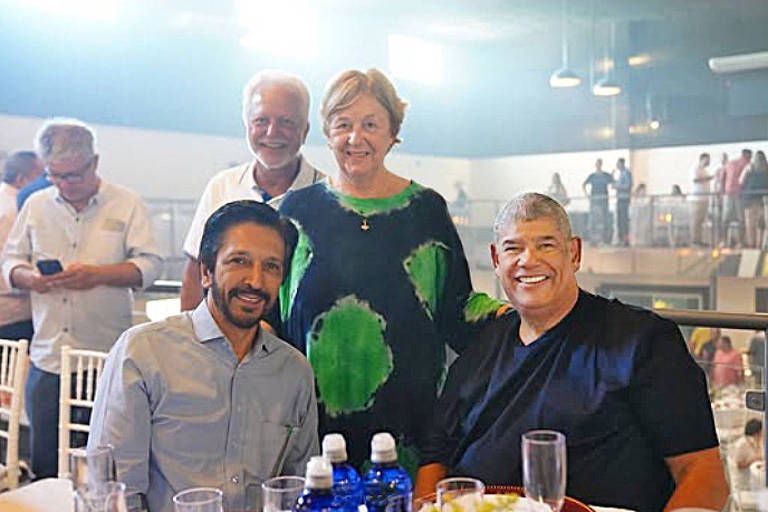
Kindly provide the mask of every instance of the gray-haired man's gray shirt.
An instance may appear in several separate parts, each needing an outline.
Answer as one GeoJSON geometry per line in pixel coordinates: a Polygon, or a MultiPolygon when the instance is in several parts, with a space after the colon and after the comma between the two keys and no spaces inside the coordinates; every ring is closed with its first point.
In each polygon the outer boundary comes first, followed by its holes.
{"type": "Polygon", "coordinates": [[[317,408],[312,370],[303,355],[286,343],[261,329],[251,350],[240,363],[215,322],[204,300],[195,310],[157,322],[137,326],[125,332],[110,352],[99,387],[91,422],[89,446],[108,443],[114,446],[119,480],[125,482],[130,493],[144,493],[150,512],[173,512],[172,495],[182,490],[200,486],[218,487],[224,492],[227,509],[245,510],[245,498],[257,496],[261,482],[275,473],[301,475],[310,456],[318,453],[317,408]],[[279,458],[287,441],[284,462],[280,465],[279,458]]]}

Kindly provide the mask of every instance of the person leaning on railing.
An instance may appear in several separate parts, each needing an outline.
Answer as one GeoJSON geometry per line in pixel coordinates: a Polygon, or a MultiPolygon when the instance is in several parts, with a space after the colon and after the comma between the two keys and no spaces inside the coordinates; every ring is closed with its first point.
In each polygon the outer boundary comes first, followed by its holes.
{"type": "Polygon", "coordinates": [[[763,197],[768,195],[768,164],[765,153],[761,151],[757,151],[751,165],[747,167],[741,178],[742,188],[742,201],[744,209],[745,227],[745,246],[749,248],[758,248],[761,243],[761,234],[765,227],[765,220],[763,210],[763,197]]]}

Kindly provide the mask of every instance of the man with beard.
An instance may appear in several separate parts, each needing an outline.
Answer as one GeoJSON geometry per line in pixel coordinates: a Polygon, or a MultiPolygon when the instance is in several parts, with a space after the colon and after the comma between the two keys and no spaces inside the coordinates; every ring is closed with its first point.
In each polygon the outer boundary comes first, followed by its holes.
{"type": "Polygon", "coordinates": [[[140,325],[125,332],[111,350],[104,369],[92,417],[89,447],[112,444],[117,465],[117,479],[127,484],[131,509],[141,496],[151,512],[171,512],[173,492],[194,487],[216,487],[224,492],[225,508],[233,510],[260,510],[260,483],[279,474],[302,474],[308,458],[318,452],[316,402],[312,370],[302,354],[258,325],[260,320],[272,307],[296,245],[297,233],[293,225],[266,204],[244,199],[221,207],[206,221],[200,247],[200,268],[205,298],[196,309],[162,321],[140,325]]]}
{"type": "Polygon", "coordinates": [[[243,199],[251,199],[268,204],[277,209],[286,191],[306,187],[325,177],[299,153],[309,131],[308,121],[310,97],[306,84],[296,76],[279,70],[263,70],[250,79],[243,92],[242,117],[250,150],[254,156],[253,161],[220,171],[210,179],[203,192],[182,248],[188,258],[182,281],[181,300],[182,311],[194,309],[200,302],[202,295],[200,282],[198,250],[204,223],[210,214],[225,203],[243,199]]]}

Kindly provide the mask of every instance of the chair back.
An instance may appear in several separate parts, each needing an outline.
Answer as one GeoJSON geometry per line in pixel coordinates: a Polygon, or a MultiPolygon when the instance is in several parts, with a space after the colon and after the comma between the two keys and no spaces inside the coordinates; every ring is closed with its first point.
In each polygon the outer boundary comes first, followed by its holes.
{"type": "Polygon", "coordinates": [[[8,421],[6,429],[0,428],[0,436],[6,440],[6,458],[4,462],[6,467],[6,481],[8,488],[13,489],[18,487],[20,474],[19,459],[19,437],[20,421],[23,408],[24,394],[29,361],[27,340],[10,340],[0,339],[0,415],[8,421]]]}
{"type": "Polygon", "coordinates": [[[72,407],[93,409],[94,403],[96,386],[102,372],[107,353],[101,351],[74,349],[65,344],[61,350],[60,385],[59,416],[58,478],[69,478],[69,455],[72,449],[77,447],[71,444],[71,433],[76,432],[89,433],[89,424],[82,423],[72,420],[72,407]]]}

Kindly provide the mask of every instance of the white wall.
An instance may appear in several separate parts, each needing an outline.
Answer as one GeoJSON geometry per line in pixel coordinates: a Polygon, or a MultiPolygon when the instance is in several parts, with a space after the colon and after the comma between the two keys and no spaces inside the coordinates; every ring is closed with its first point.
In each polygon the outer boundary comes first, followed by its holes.
{"type": "MultiPolygon", "coordinates": [[[[471,160],[462,158],[455,158],[414,155],[401,153],[395,147],[386,159],[387,168],[398,175],[411,179],[436,190],[448,201],[454,199],[456,194],[455,182],[460,181],[468,188],[471,180],[471,160]]],[[[307,158],[317,167],[327,173],[331,173],[336,170],[337,166],[332,153],[326,146],[306,146],[303,151],[307,158]]]]}
{"type": "MultiPolygon", "coordinates": [[[[140,129],[127,127],[93,124],[100,156],[100,171],[107,180],[128,186],[147,198],[176,198],[181,199],[198,198],[210,176],[231,163],[249,161],[251,156],[244,137],[224,137],[140,129]]],[[[459,181],[470,182],[470,161],[466,159],[399,154],[395,149],[386,162],[391,170],[435,189],[449,200],[455,196],[454,182],[459,181]]],[[[44,119],[0,115],[0,150],[12,151],[31,148],[35,134],[44,119]]],[[[313,164],[325,172],[337,168],[331,153],[326,146],[306,146],[303,152],[313,164]]]]}
{"type": "MultiPolygon", "coordinates": [[[[463,181],[471,198],[504,201],[518,193],[526,191],[546,191],[554,172],[559,172],[570,196],[582,196],[581,184],[594,167],[594,160],[599,157],[604,161],[603,169],[611,171],[618,157],[627,158],[636,183],[646,182],[650,193],[669,193],[672,184],[680,184],[684,192],[690,191],[689,170],[701,152],[708,151],[713,157],[713,171],[722,151],[736,157],[743,147],[768,150],[768,140],[742,143],[684,146],[628,151],[627,149],[513,156],[489,159],[466,159],[404,154],[395,149],[387,159],[387,165],[392,171],[436,189],[449,201],[456,196],[455,182],[463,181]]],[[[251,156],[244,137],[223,137],[94,124],[100,155],[100,170],[107,179],[128,186],[148,198],[197,198],[211,175],[231,163],[250,160],[251,156]]],[[[38,118],[0,115],[0,150],[31,149],[33,138],[42,121],[38,118]]],[[[321,170],[332,172],[337,167],[327,146],[307,146],[303,149],[307,158],[321,170]]]]}
{"type": "Polygon", "coordinates": [[[562,153],[513,156],[491,159],[480,159],[472,161],[472,172],[473,178],[470,190],[470,196],[476,198],[506,200],[519,193],[530,191],[545,192],[550,184],[553,172],[558,172],[570,197],[583,195],[581,184],[594,169],[594,163],[597,158],[603,158],[603,169],[609,172],[614,169],[616,160],[620,157],[629,158],[627,150],[618,150],[562,153]]]}

